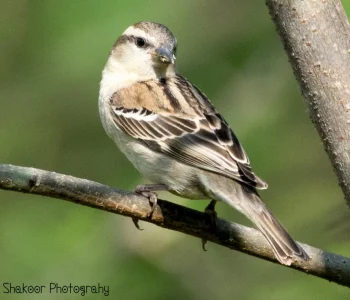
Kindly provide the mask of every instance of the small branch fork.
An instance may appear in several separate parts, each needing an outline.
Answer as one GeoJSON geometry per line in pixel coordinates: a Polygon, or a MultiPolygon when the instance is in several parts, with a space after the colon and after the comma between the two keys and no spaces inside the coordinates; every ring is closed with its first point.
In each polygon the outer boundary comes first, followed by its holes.
{"type": "MultiPolygon", "coordinates": [[[[206,214],[166,201],[158,199],[153,214],[149,216],[150,208],[149,199],[136,193],[124,191],[91,181],[57,173],[31,168],[2,164],[0,168],[0,189],[9,190],[60,199],[102,210],[152,223],[158,226],[180,232],[224,246],[231,249],[235,250],[267,260],[278,263],[269,245],[261,233],[257,230],[217,218],[214,232],[206,214]]],[[[290,267],[302,272],[309,274],[350,287],[350,259],[342,256],[326,252],[307,245],[301,244],[312,259],[307,262],[295,261],[290,267]]]]}

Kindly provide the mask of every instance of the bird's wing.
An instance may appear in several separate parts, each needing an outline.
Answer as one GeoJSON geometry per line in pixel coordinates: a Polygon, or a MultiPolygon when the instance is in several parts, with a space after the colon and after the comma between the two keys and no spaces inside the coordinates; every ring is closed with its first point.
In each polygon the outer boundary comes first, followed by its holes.
{"type": "Polygon", "coordinates": [[[251,169],[248,158],[237,138],[223,118],[213,109],[207,109],[196,117],[172,114],[168,112],[153,112],[145,108],[131,109],[119,106],[111,105],[111,111],[112,117],[117,127],[127,134],[142,141],[155,151],[161,152],[183,163],[202,169],[217,173],[236,180],[240,181],[256,188],[263,189],[267,188],[267,184],[254,174],[251,169]]]}

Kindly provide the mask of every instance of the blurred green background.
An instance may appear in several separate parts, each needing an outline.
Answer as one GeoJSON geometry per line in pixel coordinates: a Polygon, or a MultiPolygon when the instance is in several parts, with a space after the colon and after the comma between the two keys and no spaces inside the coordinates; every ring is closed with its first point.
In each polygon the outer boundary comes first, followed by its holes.
{"type": "MultiPolygon", "coordinates": [[[[166,24],[176,35],[179,43],[178,70],[204,91],[232,126],[248,153],[255,171],[269,183],[269,189],[261,193],[264,200],[296,239],[319,248],[350,257],[349,212],[322,144],[312,124],[277,33],[263,1],[244,0],[230,1],[201,0],[191,1],[129,1],[65,0],[19,1],[2,0],[0,6],[0,102],[0,162],[46,169],[93,180],[128,190],[145,181],[122,155],[104,132],[99,119],[97,104],[100,77],[109,51],[116,38],[130,25],[141,20],[150,20],[166,24]]],[[[202,252],[200,240],[140,222],[145,231],[136,230],[130,219],[62,201],[31,195],[0,191],[0,283],[47,285],[51,282],[79,285],[96,284],[109,285],[111,299],[349,299],[349,289],[323,280],[209,243],[207,252],[202,252]]],[[[242,216],[224,204],[218,204],[218,216],[237,222],[250,225],[242,216]]],[[[73,299],[82,296],[45,293],[41,295],[11,295],[10,299],[73,299]]],[[[200,210],[207,206],[207,201],[190,201],[167,194],[160,194],[164,198],[200,210]]],[[[83,299],[100,299],[105,296],[88,294],[83,299]]],[[[8,299],[4,293],[0,285],[0,299],[8,299]]],[[[350,14],[350,1],[344,1],[345,7],[350,14]]]]}

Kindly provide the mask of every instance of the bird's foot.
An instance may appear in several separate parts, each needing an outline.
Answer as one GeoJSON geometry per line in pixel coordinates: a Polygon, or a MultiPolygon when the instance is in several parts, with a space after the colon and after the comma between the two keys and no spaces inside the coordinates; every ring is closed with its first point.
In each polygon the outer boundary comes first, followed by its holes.
{"type": "MultiPolygon", "coordinates": [[[[152,215],[156,207],[158,198],[157,194],[155,191],[165,191],[169,190],[169,187],[163,184],[147,184],[143,185],[137,185],[134,191],[135,193],[140,194],[148,198],[151,205],[151,211],[146,215],[149,219],[152,215]]],[[[139,219],[134,217],[132,220],[137,229],[142,230],[140,227],[138,223],[139,219]]]]}
{"type": "MultiPolygon", "coordinates": [[[[216,226],[217,214],[215,210],[216,200],[211,200],[211,202],[209,204],[205,209],[206,219],[209,224],[211,233],[216,231],[216,226]]],[[[205,246],[207,242],[207,240],[202,238],[202,248],[204,251],[208,251],[207,250],[205,246]]]]}
{"type": "Polygon", "coordinates": [[[144,229],[140,227],[138,221],[139,223],[139,219],[135,217],[132,217],[132,220],[136,228],[141,231],[144,229]]]}

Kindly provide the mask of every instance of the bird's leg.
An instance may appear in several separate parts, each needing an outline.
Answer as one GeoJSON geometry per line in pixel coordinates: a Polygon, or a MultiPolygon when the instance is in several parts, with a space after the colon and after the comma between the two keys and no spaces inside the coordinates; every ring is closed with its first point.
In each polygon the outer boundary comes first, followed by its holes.
{"type": "MultiPolygon", "coordinates": [[[[216,228],[216,224],[217,214],[215,210],[215,206],[217,202],[216,200],[211,200],[211,201],[205,209],[205,211],[204,211],[209,221],[211,231],[215,232],[216,228]]],[[[205,247],[207,240],[202,238],[202,247],[204,251],[207,251],[205,247]]]]}
{"type": "MultiPolygon", "coordinates": [[[[154,191],[168,191],[169,189],[170,188],[166,185],[162,184],[147,184],[143,185],[137,185],[134,191],[135,193],[140,194],[148,198],[151,204],[151,210],[148,214],[148,217],[151,217],[154,211],[157,204],[158,197],[156,192],[154,191]]],[[[132,218],[133,222],[137,229],[142,230],[139,226],[138,221],[139,221],[136,217],[132,218]]]]}

